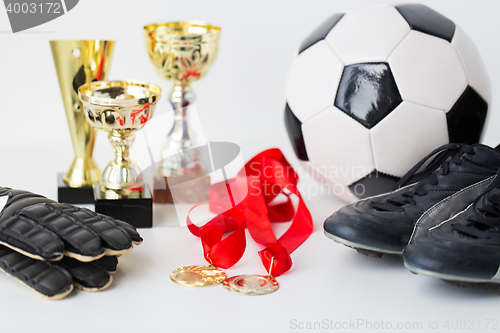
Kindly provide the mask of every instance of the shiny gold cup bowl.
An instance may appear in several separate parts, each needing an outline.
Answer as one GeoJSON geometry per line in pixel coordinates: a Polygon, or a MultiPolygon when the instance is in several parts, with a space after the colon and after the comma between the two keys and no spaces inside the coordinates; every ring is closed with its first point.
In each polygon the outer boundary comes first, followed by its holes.
{"type": "Polygon", "coordinates": [[[112,199],[139,198],[143,197],[144,185],[140,170],[135,163],[129,159],[129,149],[135,138],[135,131],[143,128],[153,115],[156,103],[161,96],[161,90],[157,85],[134,81],[99,81],[82,85],[79,89],[79,97],[82,102],[87,121],[94,127],[108,132],[108,138],[115,149],[115,159],[108,164],[104,171],[100,184],[100,199],[112,199]]]}
{"type": "Polygon", "coordinates": [[[191,21],[186,22],[175,22],[151,24],[144,27],[144,32],[146,39],[146,46],[150,59],[160,76],[169,80],[173,81],[175,85],[187,86],[193,81],[198,80],[204,76],[214,61],[218,53],[220,33],[221,29],[219,27],[201,22],[191,21]]]}

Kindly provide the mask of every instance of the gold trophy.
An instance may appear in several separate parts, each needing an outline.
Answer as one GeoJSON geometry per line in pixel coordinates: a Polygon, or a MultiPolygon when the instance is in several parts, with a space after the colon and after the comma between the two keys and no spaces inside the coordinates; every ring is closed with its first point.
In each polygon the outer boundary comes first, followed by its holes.
{"type": "MultiPolygon", "coordinates": [[[[189,111],[195,100],[195,95],[190,85],[194,81],[201,79],[205,75],[217,56],[221,28],[200,22],[191,21],[151,24],[144,27],[146,46],[150,59],[160,76],[169,80],[174,84],[170,99],[175,111],[174,118],[174,124],[167,137],[167,141],[162,152],[162,159],[158,170],[163,177],[177,177],[176,183],[186,182],[185,194],[178,194],[177,198],[185,202],[198,202],[208,198],[208,191],[210,184],[210,179],[206,172],[206,161],[195,148],[205,143],[199,141],[190,124],[189,111]]],[[[172,196],[168,188],[164,190],[168,180],[165,178],[160,180],[160,186],[155,185],[155,202],[173,202],[172,196]]]]}
{"type": "Polygon", "coordinates": [[[157,85],[133,81],[102,81],[85,84],[79,88],[79,96],[83,104],[83,112],[91,126],[108,132],[108,139],[115,149],[115,159],[108,164],[95,191],[96,198],[95,207],[97,212],[110,215],[131,223],[137,227],[151,227],[152,221],[152,205],[151,196],[138,167],[129,157],[129,149],[135,139],[135,131],[143,128],[153,115],[156,103],[161,96],[161,90],[157,85]]]}
{"type": "Polygon", "coordinates": [[[78,96],[78,88],[83,84],[98,80],[106,80],[108,76],[115,42],[99,40],[59,40],[50,42],[53,58],[57,73],[75,154],[75,158],[69,170],[64,176],[60,173],[58,181],[58,197],[59,201],[71,203],[93,203],[92,185],[100,180],[101,176],[100,170],[92,156],[95,142],[95,131],[85,119],[82,105],[78,96]]]}

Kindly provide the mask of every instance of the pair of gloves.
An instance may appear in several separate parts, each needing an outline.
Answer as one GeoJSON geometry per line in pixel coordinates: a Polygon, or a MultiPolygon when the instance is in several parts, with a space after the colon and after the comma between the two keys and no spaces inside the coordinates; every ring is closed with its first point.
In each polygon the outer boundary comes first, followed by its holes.
{"type": "Polygon", "coordinates": [[[112,278],[110,274],[116,271],[118,261],[117,257],[131,250],[133,246],[141,243],[142,239],[136,229],[127,223],[83,208],[57,202],[30,192],[0,187],[0,199],[7,199],[5,206],[0,208],[0,269],[11,275],[44,297],[50,299],[61,299],[70,293],[74,286],[80,289],[90,291],[99,291],[110,285],[112,278]]]}

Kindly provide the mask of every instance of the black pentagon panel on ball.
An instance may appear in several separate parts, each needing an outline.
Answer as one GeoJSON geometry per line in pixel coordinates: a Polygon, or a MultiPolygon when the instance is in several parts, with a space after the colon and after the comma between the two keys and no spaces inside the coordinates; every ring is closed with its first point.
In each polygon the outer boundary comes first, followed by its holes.
{"type": "Polygon", "coordinates": [[[375,125],[397,107],[402,101],[400,94],[389,66],[387,63],[360,63],[346,66],[342,74],[335,100],[334,105],[341,110],[356,120],[367,128],[371,128],[375,125]]]}
{"type": "Polygon", "coordinates": [[[360,199],[362,199],[383,193],[389,192],[394,190],[395,185],[399,179],[399,178],[389,175],[380,172],[375,169],[373,172],[363,178],[348,186],[352,193],[360,199]]]}
{"type": "Polygon", "coordinates": [[[324,39],[326,36],[339,21],[343,17],[344,13],[337,13],[330,17],[325,21],[308,36],[301,44],[299,50],[299,54],[316,43],[324,39]]]}
{"type": "Polygon", "coordinates": [[[447,114],[447,121],[449,138],[450,142],[458,143],[473,144],[479,142],[484,124],[486,119],[488,107],[487,103],[472,87],[468,86],[452,108],[447,114]]]}
{"type": "Polygon", "coordinates": [[[298,158],[303,161],[309,161],[308,157],[303,136],[302,129],[302,124],[299,119],[295,116],[287,103],[285,109],[284,117],[285,123],[289,138],[291,142],[295,153],[298,158]]]}
{"type": "Polygon", "coordinates": [[[427,6],[420,4],[404,4],[405,5],[394,6],[408,23],[411,29],[437,37],[451,42],[455,32],[455,23],[427,6]]]}

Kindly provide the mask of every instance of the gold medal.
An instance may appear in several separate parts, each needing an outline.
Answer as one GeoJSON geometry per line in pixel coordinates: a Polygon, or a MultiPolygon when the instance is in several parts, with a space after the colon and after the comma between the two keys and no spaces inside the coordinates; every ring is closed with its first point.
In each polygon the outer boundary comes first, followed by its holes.
{"type": "Polygon", "coordinates": [[[226,273],[221,270],[215,266],[194,265],[190,266],[185,266],[177,269],[171,272],[170,276],[171,280],[179,284],[184,286],[197,287],[201,287],[217,285],[223,282],[227,277],[226,273]]]}
{"type": "Polygon", "coordinates": [[[262,295],[271,293],[275,291],[279,288],[279,284],[275,278],[269,275],[265,276],[261,275],[241,275],[237,276],[234,276],[227,279],[223,282],[223,286],[228,290],[232,292],[241,294],[246,295],[262,295]]]}

